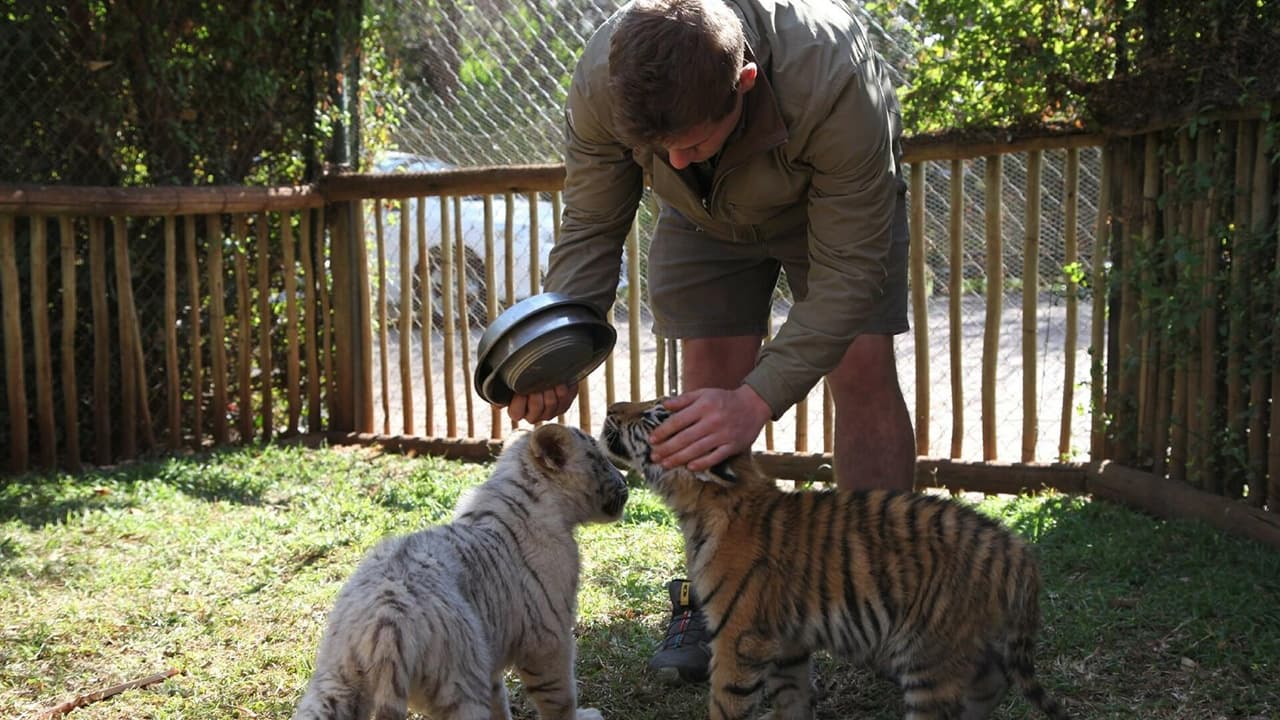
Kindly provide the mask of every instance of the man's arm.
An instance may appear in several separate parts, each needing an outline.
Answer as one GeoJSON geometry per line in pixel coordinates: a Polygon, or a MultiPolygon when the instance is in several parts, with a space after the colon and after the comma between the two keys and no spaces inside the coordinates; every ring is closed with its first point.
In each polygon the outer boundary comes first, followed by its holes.
{"type": "Polygon", "coordinates": [[[576,69],[565,112],[565,156],[566,178],[563,194],[564,204],[560,236],[550,256],[545,288],[591,302],[605,312],[613,305],[626,237],[631,228],[643,189],[643,174],[632,158],[631,152],[613,133],[605,74],[598,64],[587,62],[576,69]]]}
{"type": "Polygon", "coordinates": [[[763,349],[757,366],[745,380],[770,407],[775,419],[808,394],[809,390],[838,363],[881,297],[890,247],[892,222],[900,180],[895,156],[898,128],[897,103],[887,82],[881,76],[879,61],[867,60],[844,88],[827,117],[812,133],[804,155],[814,170],[808,201],[810,262],[807,297],[795,304],[777,333],[763,349]]]}

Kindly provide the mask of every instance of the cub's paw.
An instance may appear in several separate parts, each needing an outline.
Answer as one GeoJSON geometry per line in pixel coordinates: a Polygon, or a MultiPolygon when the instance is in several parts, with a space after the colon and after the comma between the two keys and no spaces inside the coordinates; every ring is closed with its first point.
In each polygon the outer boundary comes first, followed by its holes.
{"type": "Polygon", "coordinates": [[[600,711],[594,708],[579,708],[576,712],[576,720],[603,720],[603,716],[600,711]]]}

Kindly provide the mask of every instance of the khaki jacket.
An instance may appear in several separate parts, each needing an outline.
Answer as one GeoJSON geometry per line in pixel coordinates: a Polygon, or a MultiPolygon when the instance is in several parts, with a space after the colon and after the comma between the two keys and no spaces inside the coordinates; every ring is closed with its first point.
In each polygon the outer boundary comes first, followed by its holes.
{"type": "Polygon", "coordinates": [[[770,0],[728,0],[743,21],[751,53],[760,70],[755,87],[745,95],[746,125],[724,148],[707,198],[700,197],[695,184],[670,166],[662,150],[627,147],[614,135],[608,86],[609,39],[625,6],[594,33],[576,67],[567,99],[564,207],[561,237],[551,254],[546,286],[608,308],[613,301],[625,241],[647,181],[658,197],[705,231],[741,242],[756,242],[773,231],[808,223],[810,265],[807,296],[794,304],[785,322],[764,348],[746,381],[769,405],[775,418],[808,394],[812,386],[837,365],[882,292],[892,217],[902,183],[899,164],[901,123],[896,97],[883,63],[843,3],[813,0],[776,4],[770,0]]]}

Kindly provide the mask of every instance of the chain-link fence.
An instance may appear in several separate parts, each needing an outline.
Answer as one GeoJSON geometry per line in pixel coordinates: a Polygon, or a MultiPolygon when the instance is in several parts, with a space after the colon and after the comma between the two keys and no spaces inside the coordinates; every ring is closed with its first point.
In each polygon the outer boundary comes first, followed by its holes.
{"type": "MultiPolygon", "coordinates": [[[[395,103],[403,115],[389,142],[401,152],[460,166],[560,161],[563,103],[576,58],[595,28],[623,3],[612,0],[534,4],[496,1],[445,7],[422,0],[385,0],[373,14],[374,18],[415,18],[412,23],[398,22],[387,56],[407,68],[396,96],[375,100],[395,103]]],[[[962,272],[964,371],[974,377],[981,356],[987,274],[984,183],[985,159],[964,163],[964,235],[961,267],[950,267],[950,163],[932,162],[926,166],[925,218],[926,272],[933,357],[930,383],[937,419],[929,424],[931,452],[945,453],[951,442],[949,391],[947,296],[951,272],[962,272]]],[[[1039,287],[1041,360],[1036,367],[1044,427],[1037,444],[1037,458],[1057,458],[1058,422],[1064,359],[1069,351],[1076,354],[1076,383],[1085,375],[1088,364],[1088,332],[1083,332],[1075,348],[1063,347],[1064,321],[1065,151],[1045,152],[1040,183],[1039,287]]],[[[1002,206],[1006,300],[1001,336],[1001,382],[1021,386],[1022,297],[1028,160],[1019,153],[1003,157],[1002,206]]],[[[877,16],[857,2],[849,4],[889,63],[901,88],[910,83],[921,41],[910,3],[895,4],[895,15],[877,16]]],[[[1081,265],[1090,266],[1099,198],[1100,152],[1090,148],[1081,153],[1077,226],[1081,265]]],[[[1003,392],[996,411],[1002,428],[1000,457],[1017,458],[1021,441],[1021,394],[1003,392]]],[[[982,457],[977,383],[966,394],[965,457],[982,457]]],[[[899,365],[909,403],[914,412],[914,337],[904,336],[898,343],[899,365]]],[[[1076,453],[1086,446],[1090,415],[1087,392],[1076,391],[1072,441],[1076,453]]],[[[652,212],[640,213],[640,245],[645,249],[651,232],[652,212]]],[[[790,437],[795,423],[791,415],[775,429],[780,437],[790,437]]],[[[475,222],[466,237],[480,243],[483,235],[475,222]]],[[[810,398],[810,407],[821,408],[821,387],[810,398]]],[[[821,422],[821,411],[810,409],[810,422],[821,422]]],[[[779,296],[779,310],[785,311],[785,289],[779,296]]],[[[780,448],[791,447],[790,439],[778,442],[780,448]]]]}
{"type": "MultiPolygon", "coordinates": [[[[447,163],[462,166],[560,161],[563,101],[575,60],[592,31],[621,4],[616,0],[581,0],[540,3],[488,0],[466,5],[415,0],[376,0],[365,4],[364,161],[360,169],[377,172],[432,169],[447,163]]],[[[267,99],[254,110],[228,108],[240,120],[211,114],[217,103],[189,99],[167,108],[161,93],[146,96],[143,111],[120,109],[117,127],[92,121],[126,88],[147,88],[122,55],[89,40],[107,34],[129,18],[77,16],[73,8],[50,6],[31,11],[22,22],[0,23],[0,63],[6,68],[0,126],[11,129],[12,151],[0,160],[0,182],[60,182],[115,185],[124,183],[122,168],[136,168],[130,183],[157,179],[157,168],[181,165],[192,158],[160,159],[178,145],[174,128],[224,127],[226,142],[244,156],[200,180],[229,183],[251,175],[250,168],[280,167],[286,151],[250,152],[272,137],[302,139],[306,148],[293,148],[296,162],[314,162],[314,146],[324,138],[300,126],[291,135],[274,126],[274,108],[291,109],[267,99]]],[[[983,230],[983,159],[965,162],[965,228],[961,267],[951,268],[948,242],[950,169],[947,163],[930,162],[926,171],[925,238],[931,328],[937,320],[934,368],[945,368],[946,293],[952,272],[962,273],[966,358],[980,355],[982,321],[987,268],[983,230]]],[[[1065,152],[1046,152],[1041,187],[1040,278],[1043,393],[1053,392],[1051,376],[1067,349],[1055,346],[1062,336],[1064,210],[1062,178],[1065,152]]],[[[850,7],[869,30],[903,88],[910,84],[921,37],[909,3],[895,3],[894,15],[874,15],[855,2],[850,7]]],[[[545,270],[556,210],[550,197],[515,197],[493,203],[497,236],[502,237],[510,204],[516,267],[531,265],[529,237],[538,235],[539,263],[545,270]],[[528,218],[533,207],[540,218],[536,232],[528,218]]],[[[1002,195],[1005,273],[1021,282],[1025,209],[1025,156],[1006,156],[1002,195]]],[[[1082,152],[1078,223],[1082,264],[1090,264],[1098,202],[1099,152],[1082,152]]],[[[309,64],[331,70],[297,78],[293,86],[268,88],[273,97],[299,97],[323,118],[336,67],[345,67],[346,59],[317,56],[309,64]]],[[[160,297],[158,244],[140,233],[131,245],[142,305],[160,297]]],[[[481,198],[458,198],[447,211],[428,199],[428,212],[448,212],[470,248],[483,242],[484,208],[481,198]]],[[[372,233],[381,218],[387,238],[398,238],[399,213],[372,203],[365,227],[372,233]]],[[[913,338],[899,342],[900,368],[910,403],[914,393],[913,338]]],[[[1018,345],[1020,303],[1006,299],[1005,357],[1018,345]]],[[[945,416],[949,374],[936,371],[928,382],[939,413],[945,416]]],[[[930,444],[936,453],[947,446],[949,425],[932,422],[930,444]]],[[[965,425],[966,457],[978,450],[976,416],[965,425]]],[[[641,246],[646,248],[653,215],[647,205],[640,214],[641,246]]],[[[1000,409],[1001,422],[1014,422],[1021,412],[1016,403],[1000,409]]],[[[327,38],[323,28],[304,27],[298,38],[327,38]]],[[[210,56],[217,62],[248,62],[256,56],[228,60],[226,49],[210,56]]],[[[481,267],[469,256],[464,264],[478,281],[481,267]]],[[[77,292],[89,297],[88,276],[80,275],[77,292]]],[[[205,73],[200,83],[216,89],[216,73],[205,73]]],[[[157,337],[160,326],[142,327],[143,338],[157,337]]],[[[1075,350],[1087,361],[1087,335],[1075,350]]],[[[58,262],[58,245],[51,237],[51,262],[58,262]]],[[[169,27],[167,18],[153,18],[157,27],[169,27]]],[[[1006,280],[1006,292],[1021,288],[1006,280]]],[[[1085,407],[1080,427],[1088,427],[1085,407]]]]}

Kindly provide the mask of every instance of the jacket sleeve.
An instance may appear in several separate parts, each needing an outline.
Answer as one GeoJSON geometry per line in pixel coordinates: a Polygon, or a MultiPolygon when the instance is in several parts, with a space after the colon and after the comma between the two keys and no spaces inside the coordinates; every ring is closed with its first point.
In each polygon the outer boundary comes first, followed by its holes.
{"type": "Polygon", "coordinates": [[[808,197],[808,241],[810,261],[807,296],[796,303],[774,337],[763,347],[756,367],[745,380],[769,405],[775,419],[806,395],[819,380],[837,366],[881,297],[886,279],[893,217],[900,183],[897,165],[899,119],[893,92],[874,60],[864,61],[836,99],[829,114],[815,126],[801,160],[814,169],[808,197]]]}
{"type": "Polygon", "coordinates": [[[550,255],[546,289],[589,301],[606,313],[614,302],[626,237],[631,228],[643,189],[643,173],[632,157],[631,151],[613,135],[605,70],[585,60],[576,69],[568,96],[565,114],[565,181],[561,233],[550,255]]]}

